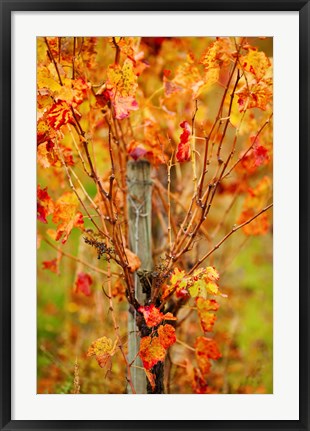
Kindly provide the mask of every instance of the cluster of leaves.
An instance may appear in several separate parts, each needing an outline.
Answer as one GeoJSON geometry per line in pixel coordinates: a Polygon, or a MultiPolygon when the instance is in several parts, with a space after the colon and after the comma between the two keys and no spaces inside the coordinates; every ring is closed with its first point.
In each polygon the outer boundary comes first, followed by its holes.
{"type": "MultiPolygon", "coordinates": [[[[177,267],[172,275],[169,284],[164,291],[162,296],[163,300],[174,294],[176,297],[189,299],[193,298],[195,302],[195,307],[197,311],[203,333],[212,332],[216,318],[215,312],[219,309],[219,304],[212,296],[227,296],[220,292],[218,284],[219,275],[214,267],[207,267],[195,270],[192,275],[186,275],[184,271],[180,271],[177,267]]],[[[211,367],[210,359],[216,360],[221,357],[216,341],[213,339],[200,336],[196,339],[195,346],[195,351],[198,367],[195,371],[194,388],[197,393],[204,393],[207,389],[206,379],[211,367]]]]}
{"type": "Polygon", "coordinates": [[[65,244],[73,228],[78,228],[83,231],[84,229],[84,223],[83,214],[79,211],[77,211],[78,205],[78,200],[75,194],[70,192],[66,192],[54,202],[48,193],[47,188],[41,189],[40,185],[38,185],[37,192],[37,212],[38,220],[44,223],[47,223],[47,217],[52,214],[52,222],[58,225],[56,230],[48,230],[49,236],[57,241],[62,238],[62,243],[65,244]]]}
{"type": "Polygon", "coordinates": [[[151,332],[149,336],[142,337],[140,343],[139,355],[141,359],[146,372],[147,377],[153,390],[155,386],[155,377],[150,370],[159,362],[164,362],[168,348],[173,345],[176,341],[175,328],[170,324],[164,323],[167,321],[172,321],[177,319],[170,313],[164,314],[152,304],[149,306],[141,306],[139,309],[143,316],[147,327],[151,329],[151,332]]]}

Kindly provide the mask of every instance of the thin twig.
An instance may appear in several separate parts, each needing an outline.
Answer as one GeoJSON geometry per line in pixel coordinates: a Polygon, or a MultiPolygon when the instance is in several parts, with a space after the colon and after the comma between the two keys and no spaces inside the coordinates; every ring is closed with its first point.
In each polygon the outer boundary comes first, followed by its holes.
{"type": "Polygon", "coordinates": [[[192,268],[188,274],[188,275],[192,274],[197,267],[207,258],[223,244],[231,235],[243,227],[250,223],[259,216],[273,206],[273,204],[271,203],[260,211],[255,215],[243,223],[237,226],[233,227],[231,231],[227,234],[207,253],[201,258],[197,261],[197,262],[192,268]]]}
{"type": "MultiPolygon", "coordinates": [[[[64,251],[60,248],[56,246],[52,243],[46,238],[43,238],[44,241],[53,248],[58,251],[61,255],[66,257],[79,263],[91,269],[96,272],[106,275],[108,275],[108,272],[97,267],[83,260],[64,251]]],[[[120,274],[116,273],[113,272],[112,275],[116,277],[120,277],[120,274]]]]}
{"type": "Polygon", "coordinates": [[[176,343],[177,343],[187,348],[187,349],[195,352],[195,349],[194,348],[190,346],[186,343],[178,339],[176,339],[176,343]]]}

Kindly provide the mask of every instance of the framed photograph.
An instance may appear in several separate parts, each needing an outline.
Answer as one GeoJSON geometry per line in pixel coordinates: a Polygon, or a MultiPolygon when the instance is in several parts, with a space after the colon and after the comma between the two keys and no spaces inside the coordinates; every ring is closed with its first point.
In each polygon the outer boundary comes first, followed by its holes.
{"type": "Polygon", "coordinates": [[[308,285],[309,117],[309,1],[220,1],[154,3],[107,1],[82,2],[1,1],[1,122],[2,126],[1,155],[2,170],[1,195],[1,430],[25,429],[309,429],[308,285]]]}

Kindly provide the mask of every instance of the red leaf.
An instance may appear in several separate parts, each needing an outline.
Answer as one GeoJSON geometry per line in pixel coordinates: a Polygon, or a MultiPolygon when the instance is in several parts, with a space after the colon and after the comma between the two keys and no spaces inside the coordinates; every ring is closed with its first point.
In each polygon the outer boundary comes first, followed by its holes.
{"type": "Polygon", "coordinates": [[[86,273],[82,272],[78,273],[77,279],[75,283],[75,292],[80,292],[84,294],[86,296],[90,296],[91,294],[91,286],[93,283],[93,281],[90,275],[86,273]]]}
{"type": "Polygon", "coordinates": [[[77,213],[74,219],[74,227],[82,229],[84,229],[84,221],[83,214],[81,212],[77,212],[77,213]]]}
{"type": "Polygon", "coordinates": [[[177,318],[173,316],[170,312],[165,314],[161,313],[159,309],[154,306],[154,304],[149,305],[151,306],[140,306],[138,310],[138,311],[142,313],[146,323],[148,327],[153,327],[158,325],[164,320],[177,320],[177,318]]]}
{"type": "Polygon", "coordinates": [[[268,150],[263,146],[262,145],[254,148],[255,161],[255,165],[258,166],[260,166],[269,160],[268,150]]]}
{"type": "Polygon", "coordinates": [[[182,121],[184,122],[180,123],[180,127],[184,129],[184,130],[180,136],[180,143],[178,144],[176,156],[177,161],[182,163],[183,162],[190,160],[190,155],[191,155],[189,138],[191,134],[190,126],[188,122],[186,121],[182,121]]]}
{"type": "Polygon", "coordinates": [[[49,269],[50,271],[55,273],[58,274],[58,260],[56,258],[49,261],[43,261],[42,263],[42,267],[45,271],[45,269],[49,269]]]}
{"type": "Polygon", "coordinates": [[[145,132],[146,138],[141,142],[133,140],[127,145],[127,150],[129,155],[135,160],[142,158],[149,160],[153,165],[164,163],[165,161],[164,155],[162,149],[158,143],[156,139],[157,135],[153,137],[150,131],[151,127],[145,127],[145,132]]]}
{"type": "Polygon", "coordinates": [[[143,314],[146,323],[148,327],[152,327],[156,326],[161,323],[164,318],[164,314],[160,312],[160,310],[155,307],[153,303],[149,306],[140,306],[138,310],[139,311],[143,314]]]}
{"type": "Polygon", "coordinates": [[[41,189],[40,185],[38,185],[37,190],[37,219],[43,223],[47,223],[47,216],[53,213],[54,209],[54,204],[47,191],[47,187],[43,189],[41,189]]]}
{"type": "Polygon", "coordinates": [[[129,154],[135,161],[142,157],[146,156],[148,152],[148,151],[143,148],[139,147],[135,147],[134,149],[129,152],[129,154]]]}

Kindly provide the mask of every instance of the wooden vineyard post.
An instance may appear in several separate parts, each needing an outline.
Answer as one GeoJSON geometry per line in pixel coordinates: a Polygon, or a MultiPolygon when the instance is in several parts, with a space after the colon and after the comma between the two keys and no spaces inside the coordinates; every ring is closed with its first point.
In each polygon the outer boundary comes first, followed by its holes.
{"type": "MultiPolygon", "coordinates": [[[[127,166],[128,204],[129,234],[129,243],[130,249],[141,259],[141,264],[140,271],[150,271],[152,268],[152,252],[151,229],[151,204],[152,184],[150,174],[151,170],[150,163],[145,160],[140,160],[136,161],[129,161],[127,166]]],[[[136,310],[133,313],[129,312],[128,321],[128,357],[129,363],[134,362],[131,368],[131,373],[133,384],[137,394],[143,394],[147,393],[147,382],[145,373],[142,367],[142,362],[138,356],[140,339],[136,322],[136,310]]],[[[146,298],[146,294],[142,291],[142,287],[136,272],[134,275],[135,291],[135,295],[140,304],[144,305],[146,298]]],[[[131,389],[128,384],[128,393],[132,393],[131,389]]]]}

